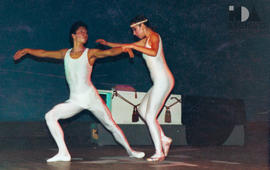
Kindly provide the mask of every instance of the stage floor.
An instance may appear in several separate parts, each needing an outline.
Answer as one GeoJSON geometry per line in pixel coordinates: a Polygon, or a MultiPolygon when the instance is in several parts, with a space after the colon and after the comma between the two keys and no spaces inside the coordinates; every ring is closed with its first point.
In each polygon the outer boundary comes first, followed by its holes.
{"type": "MultiPolygon", "coordinates": [[[[94,170],[96,169],[101,170],[105,169],[116,170],[149,170],[153,169],[160,170],[174,170],[181,169],[185,170],[194,169],[212,169],[217,170],[221,169],[236,170],[246,170],[250,169],[255,170],[263,170],[269,169],[269,141],[268,137],[269,133],[269,128],[265,125],[256,124],[247,126],[246,146],[212,146],[206,147],[184,146],[172,146],[169,154],[165,161],[158,163],[152,163],[148,162],[144,159],[132,159],[128,157],[124,149],[119,146],[106,146],[74,147],[75,146],[69,147],[72,158],[71,162],[46,163],[46,159],[56,154],[57,150],[54,148],[43,146],[36,146],[24,148],[9,147],[1,148],[0,155],[0,169],[3,170],[46,170],[85,170],[89,169],[94,170]]],[[[146,152],[146,157],[150,156],[153,152],[153,146],[133,146],[134,149],[146,152]]]]}

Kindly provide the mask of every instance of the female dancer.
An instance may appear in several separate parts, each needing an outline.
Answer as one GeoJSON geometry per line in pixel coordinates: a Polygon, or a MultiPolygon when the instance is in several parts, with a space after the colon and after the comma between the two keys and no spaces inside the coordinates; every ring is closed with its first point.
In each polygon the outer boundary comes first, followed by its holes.
{"type": "Polygon", "coordinates": [[[161,37],[148,26],[149,20],[143,16],[136,16],[131,22],[130,26],[133,30],[133,34],[142,40],[137,42],[129,44],[125,44],[115,43],[108,42],[102,39],[98,39],[96,42],[112,47],[117,47],[121,46],[124,50],[127,49],[133,49],[143,53],[143,57],[145,61],[150,72],[151,78],[153,82],[153,85],[144,97],[138,109],[141,117],[144,119],[149,128],[150,133],[155,146],[155,154],[146,160],[149,161],[161,161],[165,159],[165,156],[167,156],[172,139],[166,136],[165,135],[157,120],[157,118],[164,104],[166,99],[170,93],[174,85],[174,78],[166,63],[164,56],[161,37]]]}
{"type": "Polygon", "coordinates": [[[84,46],[88,39],[87,25],[82,22],[77,22],[72,25],[70,32],[71,40],[73,44],[73,48],[69,49],[63,49],[56,51],[48,51],[37,49],[23,49],[18,51],[14,56],[14,60],[18,60],[23,56],[27,54],[42,58],[45,57],[65,60],[64,61],[66,79],[70,89],[70,98],[65,102],[57,105],[45,115],[46,122],[51,133],[59,149],[58,153],[53,157],[47,160],[47,162],[66,161],[70,161],[71,157],[64,140],[64,135],[61,127],[57,120],[62,119],[66,119],[71,117],[82,111],[84,109],[91,111],[108,130],[112,133],[115,138],[126,150],[130,157],[143,158],[145,154],[141,152],[134,151],[130,146],[122,131],[112,118],[111,113],[108,108],[103,102],[96,89],[92,83],[91,80],[92,67],[96,59],[103,58],[109,56],[114,56],[126,51],[120,48],[114,48],[107,50],[89,49],[84,46]]]}

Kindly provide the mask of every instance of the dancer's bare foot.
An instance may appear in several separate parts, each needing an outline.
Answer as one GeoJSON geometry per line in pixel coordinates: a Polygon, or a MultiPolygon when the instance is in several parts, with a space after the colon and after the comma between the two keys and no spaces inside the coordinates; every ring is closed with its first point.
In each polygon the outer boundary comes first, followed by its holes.
{"type": "Polygon", "coordinates": [[[128,153],[129,155],[129,157],[134,158],[136,158],[140,159],[144,157],[145,155],[145,153],[144,152],[134,151],[134,150],[128,153]]]}
{"type": "Polygon", "coordinates": [[[163,137],[162,141],[162,145],[165,157],[167,156],[170,148],[171,142],[172,144],[172,139],[168,137],[163,137]]]}
{"type": "Polygon", "coordinates": [[[163,153],[157,154],[159,153],[155,153],[155,154],[148,158],[147,157],[147,161],[152,162],[160,162],[164,160],[165,158],[165,157],[163,153]]]}
{"type": "Polygon", "coordinates": [[[66,161],[71,161],[71,157],[69,153],[63,154],[59,153],[57,154],[51,158],[48,159],[47,162],[51,162],[66,161]]]}

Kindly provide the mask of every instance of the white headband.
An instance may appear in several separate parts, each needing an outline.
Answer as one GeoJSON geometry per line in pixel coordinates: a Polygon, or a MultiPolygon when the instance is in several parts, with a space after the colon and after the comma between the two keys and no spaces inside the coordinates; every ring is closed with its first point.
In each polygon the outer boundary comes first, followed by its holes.
{"type": "Polygon", "coordinates": [[[130,25],[130,27],[133,27],[140,24],[144,23],[148,21],[148,19],[146,19],[144,20],[130,25]]]}

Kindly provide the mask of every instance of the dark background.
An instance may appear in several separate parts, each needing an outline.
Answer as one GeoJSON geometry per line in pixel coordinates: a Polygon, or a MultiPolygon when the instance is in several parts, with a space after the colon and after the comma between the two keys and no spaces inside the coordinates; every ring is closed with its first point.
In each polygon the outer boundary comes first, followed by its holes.
{"type": "MultiPolygon", "coordinates": [[[[269,98],[270,88],[269,73],[270,59],[269,55],[270,31],[269,27],[270,19],[270,1],[265,0],[253,1],[227,1],[171,0],[167,1],[161,0],[82,0],[78,1],[72,0],[61,1],[57,0],[1,0],[0,7],[0,121],[36,121],[43,120],[46,112],[55,105],[66,100],[69,94],[68,88],[65,80],[63,62],[52,60],[41,60],[28,56],[15,63],[12,58],[13,54],[20,48],[39,48],[49,50],[54,50],[70,47],[69,40],[69,28],[74,21],[81,20],[88,24],[88,29],[89,38],[87,46],[91,48],[105,48],[94,43],[99,38],[114,42],[130,42],[134,41],[129,25],[129,20],[139,14],[143,14],[149,18],[155,29],[162,37],[166,60],[175,78],[175,86],[172,93],[185,95],[237,99],[244,100],[248,122],[267,118],[269,110],[269,98]],[[243,22],[238,19],[233,20],[230,18],[229,5],[237,7],[244,6],[249,9],[250,15],[249,21],[243,22]]],[[[110,89],[118,84],[128,84],[140,91],[146,92],[151,86],[149,74],[140,53],[136,53],[135,59],[131,60],[124,54],[113,58],[100,60],[95,63],[92,76],[92,80],[97,89],[110,89]]],[[[237,18],[237,11],[233,15],[237,18]]],[[[85,120],[92,120],[91,116],[85,120]]],[[[84,117],[89,115],[80,114],[84,117]]]]}

